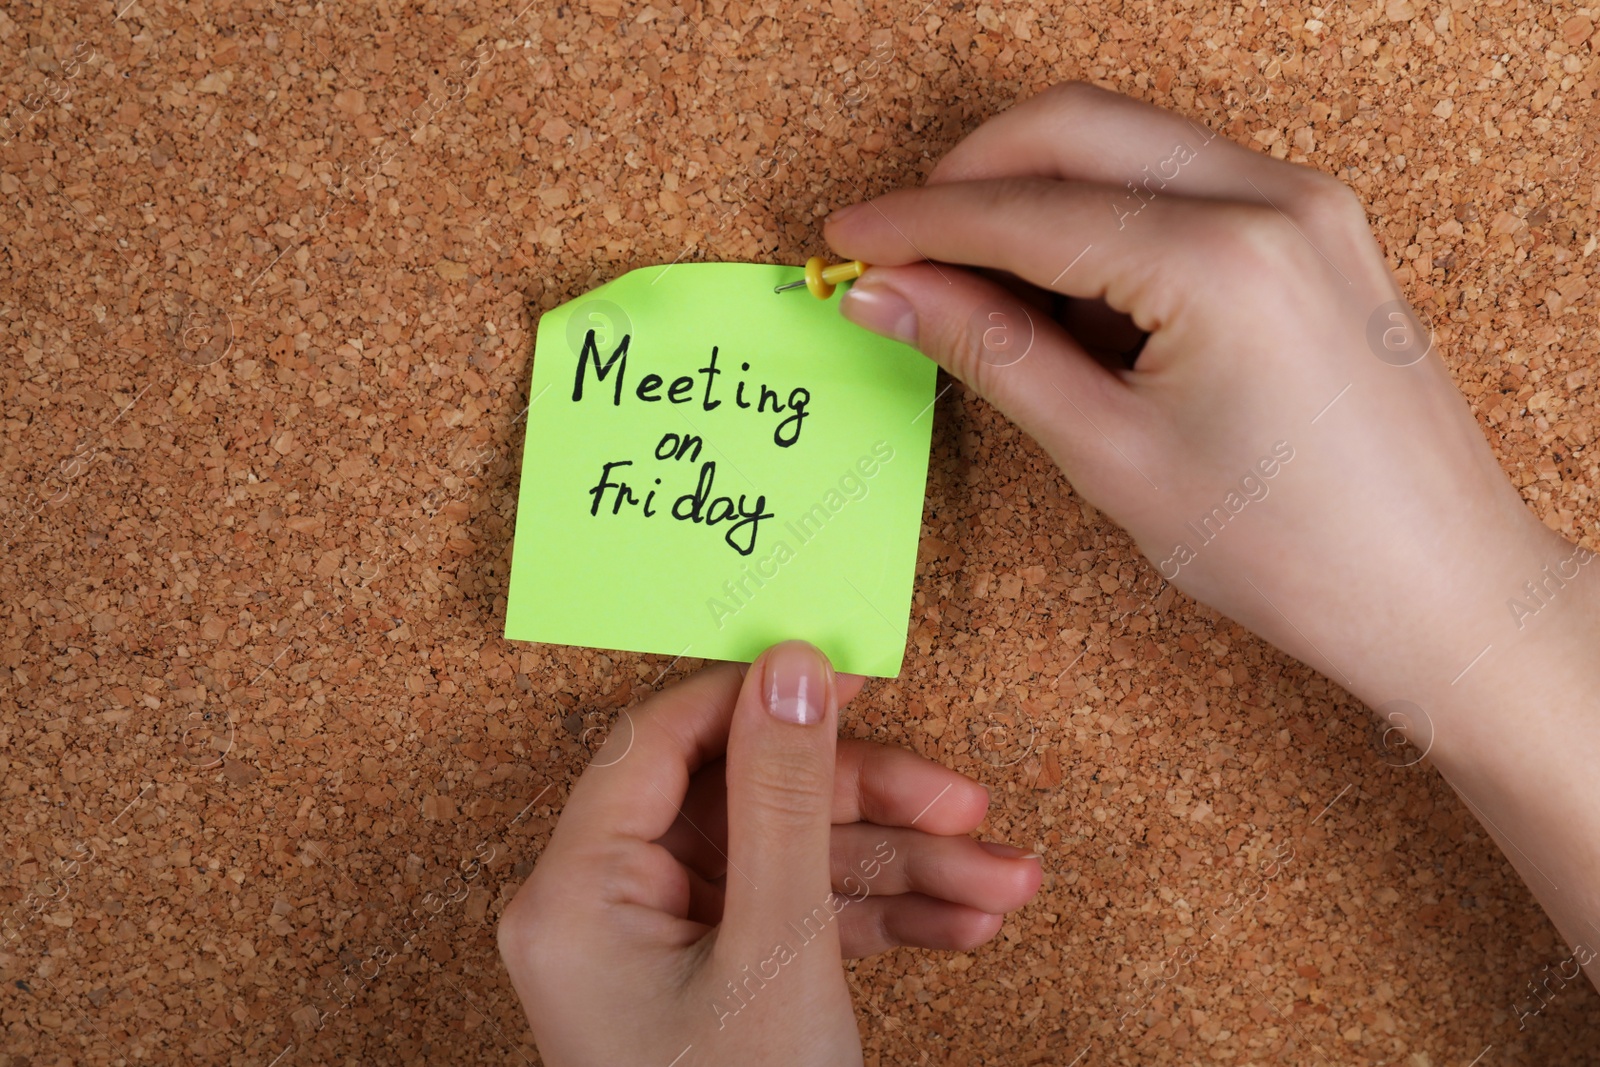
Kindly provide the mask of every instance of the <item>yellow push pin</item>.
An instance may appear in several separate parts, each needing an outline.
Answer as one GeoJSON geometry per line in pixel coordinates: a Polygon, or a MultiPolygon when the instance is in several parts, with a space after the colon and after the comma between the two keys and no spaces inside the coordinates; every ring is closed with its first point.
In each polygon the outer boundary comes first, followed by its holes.
{"type": "Polygon", "coordinates": [[[778,286],[773,290],[779,293],[804,286],[818,299],[827,299],[832,295],[837,284],[858,278],[869,266],[858,260],[828,265],[822,256],[813,256],[805,263],[805,278],[778,286]]]}

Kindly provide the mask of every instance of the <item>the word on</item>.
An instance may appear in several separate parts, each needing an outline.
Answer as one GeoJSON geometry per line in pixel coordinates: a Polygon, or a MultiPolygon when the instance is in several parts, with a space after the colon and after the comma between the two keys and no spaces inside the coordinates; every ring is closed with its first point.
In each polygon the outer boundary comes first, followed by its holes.
{"type": "MultiPolygon", "coordinates": [[[[1270,455],[1263,457],[1239,479],[1239,491],[1229,491],[1222,501],[1196,522],[1187,522],[1187,528],[1195,534],[1200,548],[1216,539],[1231,520],[1245,510],[1249,503],[1264,500],[1270,491],[1267,481],[1276,476],[1282,467],[1294,458],[1294,450],[1287,442],[1279,441],[1274,444],[1270,455]]],[[[1182,567],[1197,559],[1198,549],[1184,541],[1174,546],[1172,554],[1158,563],[1158,571],[1169,581],[1176,579],[1182,567]]]]}

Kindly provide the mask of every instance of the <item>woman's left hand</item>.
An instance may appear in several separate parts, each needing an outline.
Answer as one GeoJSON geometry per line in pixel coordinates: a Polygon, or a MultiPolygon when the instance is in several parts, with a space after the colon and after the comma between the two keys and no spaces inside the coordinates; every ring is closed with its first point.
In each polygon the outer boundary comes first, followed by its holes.
{"type": "Polygon", "coordinates": [[[983,821],[989,796],[978,783],[902,749],[837,738],[838,709],[861,689],[862,678],[835,674],[817,649],[793,641],[770,649],[754,665],[715,665],[626,712],[575,788],[539,861],[500,921],[501,950],[547,1066],[621,1063],[825,1065],[860,1062],[860,1045],[841,960],[904,945],[941,949],[973,949],[998,933],[1004,914],[1033,898],[1043,878],[1036,855],[965,836],[983,821]]]}

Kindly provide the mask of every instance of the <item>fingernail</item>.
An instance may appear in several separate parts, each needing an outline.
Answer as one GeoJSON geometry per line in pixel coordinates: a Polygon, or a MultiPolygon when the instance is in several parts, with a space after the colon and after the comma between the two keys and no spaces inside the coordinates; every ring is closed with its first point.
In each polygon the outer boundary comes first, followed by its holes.
{"type": "Polygon", "coordinates": [[[979,845],[994,856],[1006,859],[1030,859],[1037,860],[1042,857],[1039,853],[997,842],[979,841],[979,845]]]}
{"type": "Polygon", "coordinates": [[[806,725],[817,723],[823,718],[827,690],[829,666],[817,649],[805,642],[791,641],[777,645],[767,653],[764,668],[765,696],[767,711],[776,718],[787,723],[806,725]]]}
{"type": "Polygon", "coordinates": [[[842,298],[840,312],[846,319],[871,331],[909,345],[915,345],[917,330],[916,315],[910,303],[902,296],[882,283],[874,280],[869,272],[854,283],[842,298]]]}

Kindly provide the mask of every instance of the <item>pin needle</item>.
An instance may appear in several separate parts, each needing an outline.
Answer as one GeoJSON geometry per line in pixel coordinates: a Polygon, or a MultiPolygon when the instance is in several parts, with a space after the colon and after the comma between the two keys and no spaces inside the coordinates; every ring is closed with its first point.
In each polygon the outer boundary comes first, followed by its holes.
{"type": "Polygon", "coordinates": [[[804,286],[818,299],[827,299],[832,295],[837,284],[860,277],[869,265],[859,261],[849,261],[829,266],[821,256],[813,256],[805,263],[805,277],[800,280],[776,286],[773,292],[778,293],[804,286]]]}

